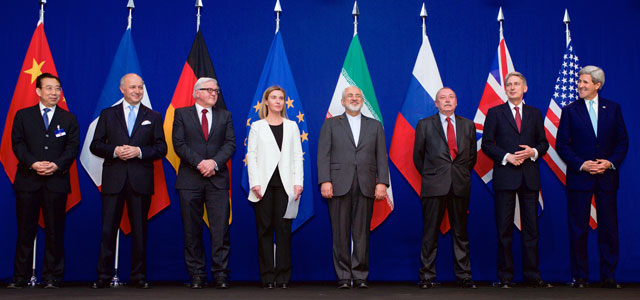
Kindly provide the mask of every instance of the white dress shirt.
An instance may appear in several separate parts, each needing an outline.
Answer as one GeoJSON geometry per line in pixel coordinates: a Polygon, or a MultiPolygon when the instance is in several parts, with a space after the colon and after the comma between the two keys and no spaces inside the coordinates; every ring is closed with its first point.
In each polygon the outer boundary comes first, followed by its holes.
{"type": "MultiPolygon", "coordinates": [[[[53,116],[57,105],[52,106],[54,107],[50,107],[50,110],[51,111],[47,112],[48,119],[50,123],[51,121],[53,116]]],[[[43,102],[39,102],[40,114],[43,115],[44,113],[44,109],[46,108],[48,108],[41,103],[43,102]]],[[[44,118],[43,121],[44,123],[44,118]]]]}
{"type": "MultiPolygon", "coordinates": [[[[514,119],[515,121],[516,112],[515,107],[519,107],[518,108],[520,114],[521,122],[523,119],[523,107],[524,101],[521,101],[517,106],[513,104],[509,101],[507,101],[508,104],[511,112],[514,119]]],[[[534,162],[537,160],[538,156],[538,152],[536,148],[532,147],[530,148],[532,148],[534,152],[534,156],[529,158],[534,162]]],[[[507,153],[503,158],[502,162],[502,166],[507,164],[507,156],[511,153],[507,153]]]]}
{"type": "Polygon", "coordinates": [[[358,142],[360,134],[361,122],[361,114],[359,114],[355,117],[350,115],[351,114],[346,113],[347,118],[352,132],[356,148],[358,146],[358,142]]]}
{"type": "MultiPolygon", "coordinates": [[[[131,103],[130,104],[124,100],[123,100],[122,104],[125,122],[128,129],[129,123],[128,125],[129,120],[128,115],[129,117],[131,103]]],[[[133,105],[134,107],[133,109],[135,117],[135,120],[137,120],[137,116],[139,111],[140,106],[140,102],[135,105],[133,105]]],[[[142,152],[140,147],[137,147],[139,151],[139,156],[138,154],[137,158],[142,159],[142,152]]],[[[114,150],[113,157],[115,158],[119,157],[116,155],[115,148],[114,150]]]]}
{"type": "MultiPolygon", "coordinates": [[[[440,113],[439,114],[443,129],[445,138],[447,138],[447,142],[448,141],[447,130],[448,123],[446,119],[448,117],[440,113]]],[[[453,114],[450,116],[450,120],[454,130],[454,136],[458,137],[457,136],[457,132],[455,118],[455,114],[453,114]]]]}
{"type": "MultiPolygon", "coordinates": [[[[208,107],[210,108],[206,108],[208,112],[206,115],[208,126],[207,131],[210,132],[211,130],[212,123],[212,119],[213,107],[208,107]]],[[[198,117],[198,119],[201,125],[202,125],[202,110],[205,108],[196,103],[195,102],[195,106],[198,117]]],[[[219,170],[218,165],[216,161],[212,159],[213,160],[215,164],[215,168],[213,168],[217,171],[219,170]]]]}

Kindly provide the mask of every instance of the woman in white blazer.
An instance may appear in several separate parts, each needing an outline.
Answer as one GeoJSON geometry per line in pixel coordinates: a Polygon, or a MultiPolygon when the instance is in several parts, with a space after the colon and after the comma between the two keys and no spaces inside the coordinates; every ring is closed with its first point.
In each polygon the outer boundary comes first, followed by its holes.
{"type": "Polygon", "coordinates": [[[274,288],[274,286],[288,288],[291,275],[290,245],[291,237],[291,220],[297,216],[298,200],[303,189],[303,174],[302,151],[299,129],[294,121],[288,120],[286,112],[286,91],[278,86],[271,86],[264,92],[262,101],[259,111],[260,120],[252,123],[247,144],[247,163],[250,191],[248,199],[254,203],[257,227],[260,276],[264,288],[274,288]],[[274,266],[274,256],[273,237],[275,231],[276,258],[274,266]]]}

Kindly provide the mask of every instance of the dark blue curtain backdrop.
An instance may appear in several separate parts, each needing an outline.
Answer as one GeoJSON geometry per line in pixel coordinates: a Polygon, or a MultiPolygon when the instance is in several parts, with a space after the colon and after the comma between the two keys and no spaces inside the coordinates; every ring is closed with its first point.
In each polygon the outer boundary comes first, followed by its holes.
{"type": "MultiPolygon", "coordinates": [[[[640,2],[632,0],[602,1],[583,0],[559,1],[458,1],[432,0],[427,2],[427,30],[444,84],[453,88],[458,96],[457,114],[473,120],[499,40],[498,8],[502,5],[505,17],[504,34],[516,69],[525,74],[530,85],[525,101],[546,113],[565,47],[564,8],[569,9],[573,42],[582,65],[596,64],[606,71],[606,83],[601,95],[621,103],[630,138],[630,152],[620,168],[621,185],[618,197],[620,256],[617,277],[622,282],[640,282],[640,245],[638,219],[640,211],[637,188],[640,161],[638,136],[640,106],[635,89],[640,81],[640,2]]],[[[259,281],[254,211],[240,188],[240,180],[246,117],[275,29],[274,1],[205,1],[201,26],[229,109],[233,115],[238,147],[233,159],[233,223],[231,227],[231,280],[259,281]]],[[[118,44],[127,24],[126,0],[114,1],[48,1],[45,16],[45,30],[69,107],[77,115],[84,138],[118,44]]],[[[315,158],[318,135],[353,33],[352,1],[334,0],[282,1],[281,29],[288,56],[308,122],[310,150],[315,158]]],[[[421,39],[420,0],[394,1],[361,0],[358,30],[384,120],[388,146],[392,135],[395,120],[404,98],[421,39]]],[[[195,35],[196,26],[194,1],[164,1],[136,0],[133,16],[133,35],[145,82],[154,108],[164,114],[169,104],[195,35]]],[[[371,281],[417,281],[422,226],[419,198],[390,161],[396,211],[371,235],[371,281]]],[[[97,189],[79,164],[82,202],[66,215],[66,281],[89,281],[95,279],[101,227],[101,200],[97,189]]],[[[39,0],[4,1],[0,14],[0,120],[3,125],[27,48],[38,19],[39,0]]],[[[566,196],[562,185],[542,159],[541,168],[545,209],[540,218],[540,268],[544,279],[550,281],[570,281],[566,196]]],[[[166,160],[164,166],[171,199],[171,206],[150,221],[147,255],[149,280],[187,280],[183,251],[183,235],[178,196],[174,189],[175,174],[166,160]]],[[[335,280],[331,252],[331,238],[327,204],[320,196],[316,181],[316,159],[312,163],[314,185],[304,187],[315,194],[315,216],[292,237],[293,281],[335,280]]],[[[496,280],[496,231],[493,209],[493,198],[478,176],[473,174],[469,220],[471,262],[474,279],[484,281],[496,280]]],[[[7,177],[1,172],[0,184],[0,280],[12,277],[16,235],[15,194],[7,177]]],[[[441,237],[437,267],[439,280],[454,280],[451,238],[448,234],[441,237]]],[[[597,231],[591,234],[590,251],[591,280],[599,280],[597,231]]],[[[128,280],[131,246],[127,237],[121,247],[121,276],[128,280]]],[[[521,269],[520,236],[517,232],[514,249],[517,274],[521,269]]],[[[39,266],[42,258],[42,244],[39,244],[39,266]]]]}

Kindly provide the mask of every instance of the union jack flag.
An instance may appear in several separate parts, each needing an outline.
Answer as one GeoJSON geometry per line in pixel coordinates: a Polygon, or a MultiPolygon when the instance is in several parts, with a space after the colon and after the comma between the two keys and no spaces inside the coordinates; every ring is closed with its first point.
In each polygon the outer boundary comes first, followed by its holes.
{"type": "MultiPolygon", "coordinates": [[[[566,186],[566,165],[558,155],[555,148],[557,131],[561,116],[561,108],[571,103],[579,98],[577,89],[578,75],[580,69],[578,56],[575,53],[572,43],[570,41],[566,48],[561,66],[555,83],[554,90],[544,122],[546,137],[550,146],[547,153],[543,158],[562,183],[566,186]]],[[[595,199],[591,200],[590,225],[594,230],[597,226],[597,220],[595,203],[595,199]]]]}
{"type": "MultiPolygon", "coordinates": [[[[485,117],[489,109],[495,106],[505,103],[508,99],[506,95],[504,87],[507,75],[511,72],[515,71],[504,37],[501,37],[500,42],[489,73],[483,94],[477,111],[474,120],[476,128],[477,144],[477,163],[473,168],[490,190],[491,189],[489,184],[492,180],[493,170],[493,160],[482,152],[481,148],[485,117]]],[[[521,227],[519,202],[516,198],[514,218],[514,224],[520,231],[521,227]]],[[[540,208],[544,208],[541,194],[540,192],[539,197],[540,208]]]]}

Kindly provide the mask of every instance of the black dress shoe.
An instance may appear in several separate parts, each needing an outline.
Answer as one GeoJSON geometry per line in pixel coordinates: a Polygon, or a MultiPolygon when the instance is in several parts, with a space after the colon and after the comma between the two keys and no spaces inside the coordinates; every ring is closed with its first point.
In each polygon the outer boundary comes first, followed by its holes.
{"type": "Polygon", "coordinates": [[[216,288],[219,289],[228,289],[229,287],[229,285],[226,279],[227,278],[219,278],[217,279],[216,280],[216,288]]]}
{"type": "Polygon", "coordinates": [[[43,287],[43,288],[48,289],[57,289],[61,287],[61,285],[59,281],[55,280],[49,280],[47,281],[46,281],[44,286],[43,287]]]}
{"type": "Polygon", "coordinates": [[[27,286],[27,282],[23,280],[17,280],[8,284],[6,288],[9,289],[21,289],[27,286]]]}
{"type": "Polygon", "coordinates": [[[99,279],[93,283],[91,287],[91,288],[95,289],[99,289],[106,288],[110,287],[110,282],[109,280],[99,279]]]}
{"type": "Polygon", "coordinates": [[[192,289],[201,289],[204,287],[204,283],[201,277],[195,276],[196,277],[192,277],[191,282],[188,286],[192,289]]]}
{"type": "Polygon", "coordinates": [[[341,281],[342,282],[338,282],[338,284],[337,288],[340,289],[350,289],[350,287],[351,287],[349,282],[341,281]]]}
{"type": "Polygon", "coordinates": [[[464,279],[459,281],[459,283],[460,287],[464,288],[477,289],[478,287],[475,282],[473,282],[471,278],[466,278],[464,279]]]}
{"type": "Polygon", "coordinates": [[[149,283],[147,281],[143,280],[138,280],[140,281],[135,282],[132,286],[139,289],[149,289],[150,287],[149,283]]]}
{"type": "Polygon", "coordinates": [[[496,286],[503,289],[509,289],[515,286],[515,285],[516,284],[509,280],[504,280],[506,281],[501,281],[496,284],[495,286],[496,286]]]}
{"type": "Polygon", "coordinates": [[[615,279],[611,278],[607,279],[605,279],[602,283],[602,288],[615,289],[620,289],[622,288],[621,285],[616,282],[615,279]]]}
{"type": "Polygon", "coordinates": [[[277,286],[283,289],[287,289],[289,288],[289,284],[287,283],[284,283],[280,284],[276,284],[277,286]]]}
{"type": "Polygon", "coordinates": [[[263,283],[262,287],[265,289],[274,289],[274,284],[272,283],[263,283]]]}
{"type": "Polygon", "coordinates": [[[431,280],[423,280],[419,282],[418,287],[422,289],[429,289],[435,286],[431,280]]]}
{"type": "Polygon", "coordinates": [[[536,288],[550,288],[554,287],[550,284],[540,279],[536,279],[538,280],[531,281],[529,282],[529,286],[536,288]]]}
{"type": "Polygon", "coordinates": [[[359,289],[368,289],[369,287],[367,283],[365,282],[367,281],[355,281],[354,283],[354,287],[358,288],[359,289]]]}
{"type": "Polygon", "coordinates": [[[585,279],[582,278],[578,278],[577,280],[576,278],[572,285],[575,288],[585,288],[587,287],[587,283],[585,279]]]}

